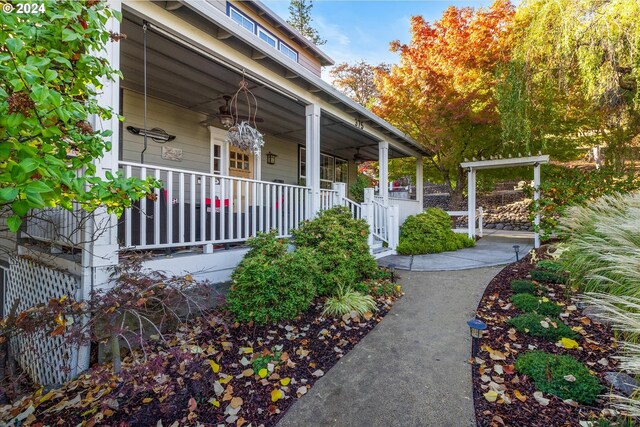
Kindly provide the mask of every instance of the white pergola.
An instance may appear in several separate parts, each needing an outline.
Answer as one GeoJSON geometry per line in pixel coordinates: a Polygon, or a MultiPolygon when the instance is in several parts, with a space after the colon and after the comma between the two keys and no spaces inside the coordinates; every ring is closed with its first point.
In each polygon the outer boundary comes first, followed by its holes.
{"type": "MultiPolygon", "coordinates": [[[[540,170],[540,165],[549,163],[549,155],[539,155],[526,157],[497,159],[466,162],[461,163],[460,166],[468,171],[468,234],[470,238],[475,238],[476,230],[476,171],[478,170],[525,166],[534,166],[534,202],[539,200],[540,196],[539,190],[541,177],[540,170]]],[[[534,221],[536,227],[534,248],[539,248],[540,242],[538,227],[540,223],[540,215],[537,214],[534,221]]]]}

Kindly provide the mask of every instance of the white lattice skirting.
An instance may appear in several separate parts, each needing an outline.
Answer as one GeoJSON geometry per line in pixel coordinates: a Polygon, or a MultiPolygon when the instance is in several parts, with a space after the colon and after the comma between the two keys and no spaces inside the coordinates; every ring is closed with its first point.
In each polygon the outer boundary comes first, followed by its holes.
{"type": "MultiPolygon", "coordinates": [[[[39,263],[30,258],[20,257],[12,257],[5,294],[5,313],[8,313],[15,300],[19,299],[18,312],[47,302],[52,298],[59,298],[65,295],[76,298],[79,294],[80,284],[79,278],[66,272],[57,270],[39,263]]],[[[38,383],[44,385],[64,383],[75,373],[77,362],[77,347],[67,344],[62,336],[51,337],[44,332],[27,336],[22,336],[12,340],[11,349],[21,367],[38,383]]]]}

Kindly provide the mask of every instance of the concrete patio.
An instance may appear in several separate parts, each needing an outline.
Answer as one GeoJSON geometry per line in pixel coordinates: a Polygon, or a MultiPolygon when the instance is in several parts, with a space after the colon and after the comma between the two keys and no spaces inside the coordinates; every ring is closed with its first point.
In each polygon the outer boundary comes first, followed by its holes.
{"type": "Polygon", "coordinates": [[[396,268],[401,270],[422,271],[441,271],[462,270],[485,267],[503,265],[516,261],[516,257],[513,245],[519,245],[520,258],[524,256],[533,248],[534,233],[530,232],[518,231],[486,230],[482,239],[478,240],[475,247],[463,249],[453,252],[446,252],[434,254],[416,255],[394,255],[381,258],[377,262],[384,267],[394,263],[396,268]]]}

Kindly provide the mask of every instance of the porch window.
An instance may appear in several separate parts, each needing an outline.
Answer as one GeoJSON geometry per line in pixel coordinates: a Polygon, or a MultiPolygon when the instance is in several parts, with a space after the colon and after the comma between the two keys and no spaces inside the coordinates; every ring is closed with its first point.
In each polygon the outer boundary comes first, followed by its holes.
{"type": "Polygon", "coordinates": [[[212,165],[212,173],[215,174],[221,175],[222,171],[222,160],[221,156],[222,150],[222,146],[218,144],[214,144],[213,146],[212,165]]]}
{"type": "MultiPolygon", "coordinates": [[[[348,183],[348,161],[344,159],[327,154],[321,153],[320,176],[321,184],[320,182],[321,188],[330,189],[333,182],[339,182],[348,183]]],[[[299,185],[306,185],[306,149],[299,145],[299,185]]]]}

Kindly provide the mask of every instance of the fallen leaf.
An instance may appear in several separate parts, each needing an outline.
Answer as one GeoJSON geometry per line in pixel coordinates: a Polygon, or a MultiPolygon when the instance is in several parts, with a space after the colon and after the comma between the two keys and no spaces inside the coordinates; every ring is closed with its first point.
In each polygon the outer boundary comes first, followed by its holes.
{"type": "Polygon", "coordinates": [[[504,373],[503,366],[498,364],[496,364],[493,368],[494,372],[495,372],[499,375],[503,375],[504,373]]]}
{"type": "Polygon", "coordinates": [[[323,371],[319,369],[315,371],[311,374],[315,377],[322,377],[324,375],[324,371],[323,371]]]}
{"type": "Polygon", "coordinates": [[[247,368],[249,369],[245,369],[242,373],[242,376],[247,377],[253,376],[254,374],[254,370],[250,368],[247,368]]]}
{"type": "Polygon", "coordinates": [[[298,388],[296,392],[297,396],[300,397],[303,395],[305,395],[307,392],[307,388],[306,386],[302,386],[298,388]]]}
{"type": "Polygon", "coordinates": [[[597,363],[604,366],[608,366],[609,364],[608,360],[607,359],[603,357],[602,359],[601,357],[601,359],[597,361],[597,363]]]}
{"type": "Polygon", "coordinates": [[[243,399],[240,397],[234,397],[233,399],[232,397],[230,404],[233,409],[239,408],[243,403],[243,399]]]}
{"type": "Polygon", "coordinates": [[[214,398],[213,398],[209,400],[209,404],[210,403],[217,408],[221,407],[220,406],[220,402],[214,398]]]}
{"type": "Polygon", "coordinates": [[[581,319],[580,317],[580,322],[584,324],[584,325],[588,325],[591,324],[591,320],[587,317],[582,317],[581,319]]]}
{"type": "Polygon", "coordinates": [[[540,320],[540,324],[543,328],[548,329],[550,325],[548,324],[550,323],[544,320],[542,320],[541,322],[540,320]]]}
{"type": "Polygon", "coordinates": [[[579,347],[579,343],[572,339],[568,338],[562,338],[560,341],[561,346],[567,349],[576,349],[579,347]]]}
{"type": "Polygon", "coordinates": [[[533,395],[535,399],[539,404],[543,406],[547,406],[549,404],[550,400],[543,397],[543,393],[539,391],[535,391],[533,395]]]}
{"type": "Polygon", "coordinates": [[[209,360],[209,365],[210,363],[211,368],[214,373],[218,373],[220,370],[220,365],[218,365],[215,361],[211,360],[209,360]]]}
{"type": "Polygon", "coordinates": [[[268,374],[268,370],[265,368],[263,368],[259,370],[258,374],[261,378],[265,378],[268,374]]]}
{"type": "Polygon", "coordinates": [[[283,386],[287,386],[291,382],[291,378],[287,377],[281,379],[280,382],[283,386]]]}
{"type": "Polygon", "coordinates": [[[153,398],[147,397],[148,398],[144,398],[142,402],[145,404],[149,403],[153,401],[153,398]]]}
{"type": "Polygon", "coordinates": [[[507,374],[511,375],[515,373],[515,370],[514,365],[505,365],[502,367],[505,374],[507,374]]]}
{"type": "Polygon", "coordinates": [[[483,375],[480,377],[481,381],[486,382],[488,382],[492,379],[487,375],[483,375]]]}
{"type": "Polygon", "coordinates": [[[196,401],[192,396],[189,400],[188,404],[188,408],[189,412],[193,412],[195,411],[197,407],[197,403],[196,401]]]}
{"type": "Polygon", "coordinates": [[[576,381],[576,377],[573,375],[566,375],[562,378],[567,381],[570,382],[574,382],[576,381]]]}
{"type": "Polygon", "coordinates": [[[527,399],[527,397],[520,392],[520,391],[516,389],[514,392],[514,396],[519,400],[522,402],[525,402],[527,399]]]}
{"type": "Polygon", "coordinates": [[[497,392],[493,390],[489,390],[489,391],[483,394],[483,395],[487,401],[492,403],[496,401],[498,397],[498,393],[497,392]]]}
{"type": "Polygon", "coordinates": [[[279,400],[283,397],[283,395],[282,391],[278,389],[274,389],[271,393],[271,398],[272,402],[276,402],[279,400]]]}

